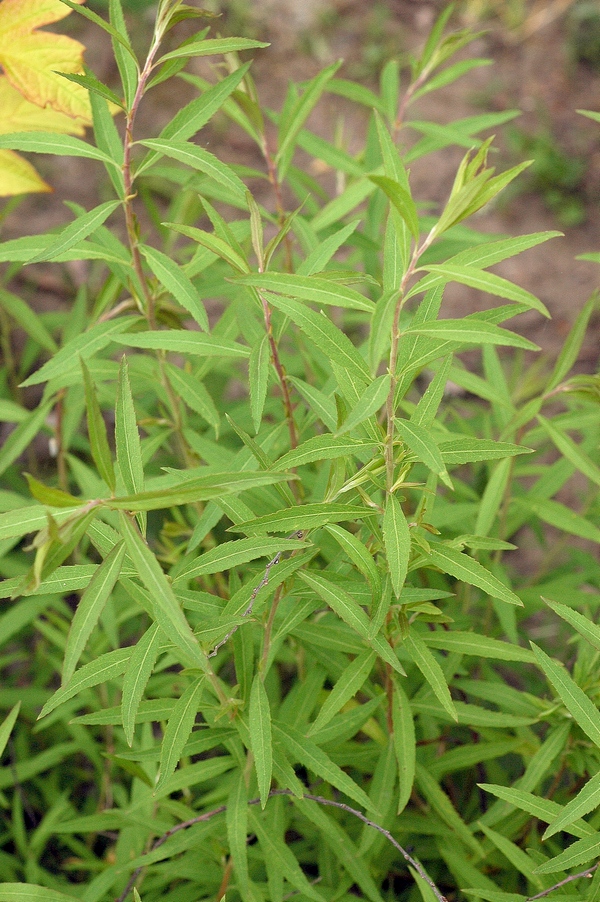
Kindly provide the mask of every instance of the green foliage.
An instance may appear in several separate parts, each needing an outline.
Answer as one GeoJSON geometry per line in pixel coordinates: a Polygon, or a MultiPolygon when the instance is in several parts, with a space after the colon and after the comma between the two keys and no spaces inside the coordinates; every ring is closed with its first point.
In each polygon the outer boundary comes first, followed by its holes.
{"type": "Polygon", "coordinates": [[[598,376],[571,375],[597,299],[581,310],[552,372],[542,375],[530,355],[536,346],[506,324],[527,310],[546,317],[542,302],[489,268],[559,234],[554,232],[509,238],[479,234],[466,222],[523,171],[525,163],[499,175],[489,164],[489,131],[509,118],[487,114],[442,127],[407,118],[412,101],[486,61],[452,61],[473,35],[448,32],[448,8],[401,86],[397,61],[384,65],[379,94],[339,76],[336,64],[302,85],[290,85],[281,111],[263,110],[249,68],[236,54],[265,45],[243,38],[211,38],[205,29],[161,57],[162,38],[180,21],[199,13],[175,0],[161,0],[148,58],[139,62],[131,46],[119,0],[109,0],[109,22],[83,7],[112,43],[122,87],[99,85],[90,74],[95,142],[33,133],[0,136],[2,148],[77,156],[104,167],[115,197],[89,212],[72,203],[73,222],[55,232],[0,242],[0,260],[9,263],[0,297],[4,360],[0,374],[0,415],[9,428],[0,455],[1,660],[0,899],[32,902],[219,899],[280,902],[293,894],[323,902],[363,898],[524,900],[573,886],[569,899],[598,899],[597,857],[600,744],[598,669],[600,425],[598,376]],[[89,260],[90,277],[67,313],[40,313],[7,287],[21,265],[89,260]],[[358,154],[307,129],[308,115],[326,92],[341,95],[371,111],[364,146],[358,154]],[[410,189],[409,161],[452,145],[466,148],[449,199],[436,213],[410,189]],[[261,171],[219,160],[192,139],[218,113],[255,142],[264,162],[261,171]],[[199,92],[157,135],[137,136],[136,114],[156,83],[184,77],[199,92]],[[491,298],[487,310],[447,319],[442,294],[450,281],[478,289],[491,298]],[[212,83],[182,72],[188,58],[210,54],[226,60],[212,83]],[[298,165],[299,149],[335,175],[335,195],[298,165]],[[123,106],[127,128],[117,130],[107,108],[111,91],[123,106]],[[408,126],[422,135],[403,156],[398,139],[408,126]],[[11,342],[19,330],[26,335],[19,354],[11,342]],[[52,456],[42,463],[37,452],[50,442],[52,456]]]}

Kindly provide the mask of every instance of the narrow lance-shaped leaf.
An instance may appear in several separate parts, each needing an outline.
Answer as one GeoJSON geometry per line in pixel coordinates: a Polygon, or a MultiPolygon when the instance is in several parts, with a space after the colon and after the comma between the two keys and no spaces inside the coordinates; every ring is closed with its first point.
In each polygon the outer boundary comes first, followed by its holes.
{"type": "Polygon", "coordinates": [[[270,707],[261,674],[255,673],[250,696],[249,713],[249,721],[250,743],[253,754],[262,809],[268,801],[273,763],[271,720],[270,707]]]}
{"type": "Polygon", "coordinates": [[[134,648],[123,681],[121,708],[122,722],[127,742],[132,745],[137,715],[145,688],[154,666],[159,650],[159,646],[162,638],[158,624],[154,623],[143,635],[134,648]]]}
{"type": "Polygon", "coordinates": [[[416,761],[416,743],[414,723],[409,701],[403,689],[395,679],[392,708],[393,730],[393,742],[398,766],[399,788],[399,794],[397,806],[397,815],[403,811],[411,796],[414,781],[416,761]]]}
{"type": "Polygon", "coordinates": [[[0,756],[3,753],[20,710],[21,702],[18,702],[11,710],[4,720],[0,728],[0,756]]]}
{"type": "Polygon", "coordinates": [[[81,214],[71,223],[60,231],[56,239],[44,250],[27,262],[31,264],[48,260],[52,260],[76,245],[95,231],[119,205],[121,201],[111,201],[103,204],[86,213],[81,214]]]}
{"type": "Polygon", "coordinates": [[[159,766],[159,778],[156,785],[155,792],[159,794],[175,770],[180,759],[185,745],[189,738],[198,712],[198,704],[204,688],[204,677],[194,679],[176,703],[165,730],[161,747],[161,754],[159,766]]]}
{"type": "MultiPolygon", "coordinates": [[[[141,445],[131,387],[129,379],[127,359],[124,355],[121,361],[117,386],[115,413],[115,440],[117,465],[126,491],[131,494],[142,492],[144,485],[144,475],[141,445]]],[[[140,514],[138,521],[143,534],[145,534],[145,515],[140,514]]]]}
{"type": "Polygon", "coordinates": [[[439,449],[432,440],[429,429],[411,421],[395,418],[395,427],[399,435],[416,457],[422,462],[434,473],[439,476],[444,484],[452,489],[452,483],[447,471],[439,449]]]}
{"type": "Polygon", "coordinates": [[[393,588],[397,598],[399,597],[406,577],[411,544],[409,528],[400,503],[395,494],[388,494],[385,505],[385,511],[383,521],[383,537],[387,560],[393,588]]]}
{"type": "Polygon", "coordinates": [[[545,840],[568,827],[579,819],[600,806],[600,774],[595,774],[569,803],[565,805],[559,817],[549,825],[542,838],[545,840]]]}
{"type": "Polygon", "coordinates": [[[205,671],[207,666],[206,657],[201,650],[172,590],[171,586],[154,555],[143,540],[130,519],[120,512],[120,529],[125,542],[128,554],[132,560],[140,578],[150,593],[153,603],[156,620],[164,633],[182,652],[186,660],[205,671]]]}
{"type": "Polygon", "coordinates": [[[538,663],[540,667],[557,692],[563,703],[575,721],[596,746],[600,748],[600,714],[596,706],[571,677],[564,666],[553,660],[547,655],[534,643],[530,643],[538,663]]]}
{"type": "Polygon", "coordinates": [[[174,297],[176,301],[190,313],[196,322],[205,332],[209,332],[209,323],[205,308],[194,285],[184,272],[180,266],[167,255],[156,249],[142,244],[140,248],[153,274],[169,293],[174,297]]]}
{"type": "Polygon", "coordinates": [[[114,494],[116,487],[116,482],[111,453],[108,441],[106,427],[96,395],[95,388],[88,369],[82,358],[80,358],[80,363],[83,374],[87,414],[88,431],[92,456],[100,475],[114,494]]]}
{"type": "Polygon", "coordinates": [[[477,561],[451,547],[437,543],[432,543],[429,558],[434,565],[459,580],[478,587],[491,596],[514,605],[522,606],[522,602],[517,595],[477,561]]]}
{"type": "Polygon", "coordinates": [[[239,885],[242,898],[246,901],[249,891],[249,879],[247,844],[248,822],[248,804],[247,791],[243,772],[241,772],[233,779],[227,803],[226,819],[229,848],[234,866],[236,879],[239,885]]]}
{"type": "Polygon", "coordinates": [[[273,723],[274,736],[284,745],[294,762],[299,762],[322,779],[350,797],[368,810],[373,810],[372,802],[363,790],[343,771],[332,761],[326,753],[297,729],[288,724],[273,723]]]}
{"type": "Polygon", "coordinates": [[[128,648],[123,648],[108,652],[80,668],[71,678],[69,682],[55,692],[43,707],[38,719],[47,715],[61,704],[77,695],[85,689],[93,687],[121,675],[125,669],[132,650],[128,648]]]}
{"type": "Polygon", "coordinates": [[[307,735],[311,736],[323,728],[346,703],[360,690],[371,671],[376,659],[376,652],[367,648],[363,653],[357,656],[345,669],[324,702],[315,721],[311,725],[307,735]]]}
{"type": "Polygon", "coordinates": [[[440,703],[452,718],[457,722],[458,719],[445,676],[439,664],[423,640],[412,628],[408,635],[404,638],[403,645],[412,660],[422,673],[440,703]]]}
{"type": "Polygon", "coordinates": [[[124,543],[120,542],[115,545],[94,574],[78,605],[72,620],[67,639],[65,650],[62,675],[62,686],[66,684],[74,673],[76,666],[88,640],[111,594],[120,572],[125,553],[124,543]]]}
{"type": "Polygon", "coordinates": [[[249,361],[249,380],[250,402],[253,425],[255,433],[259,431],[267,393],[270,353],[269,338],[266,334],[252,349],[249,361]]]}

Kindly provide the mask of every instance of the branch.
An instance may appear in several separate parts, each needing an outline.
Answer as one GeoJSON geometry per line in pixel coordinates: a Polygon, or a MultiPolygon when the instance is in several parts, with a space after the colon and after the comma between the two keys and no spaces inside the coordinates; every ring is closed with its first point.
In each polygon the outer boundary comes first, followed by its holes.
{"type": "MultiPolygon", "coordinates": [[[[365,824],[381,833],[401,854],[407,863],[412,866],[422,879],[426,882],[439,902],[449,902],[440,891],[419,862],[408,853],[397,841],[389,831],[369,819],[359,811],[346,804],[308,793],[304,793],[303,798],[325,806],[337,808],[353,815],[365,824]]],[[[156,840],[150,851],[154,851],[161,846],[172,836],[176,833],[202,822],[207,821],[227,810],[227,806],[223,805],[189,820],[176,825],[156,840]]],[[[144,867],[138,867],[131,876],[125,888],[115,902],[124,902],[144,867]]],[[[276,789],[269,792],[269,797],[276,796],[294,796],[290,789],[276,789]]],[[[554,889],[571,879],[581,876],[589,875],[598,865],[590,870],[566,880],[551,889],[554,889]]],[[[248,801],[248,805],[256,805],[261,803],[259,797],[248,801]]],[[[536,899],[552,891],[548,890],[538,896],[530,898],[536,899]]]]}
{"type": "Polygon", "coordinates": [[[600,867],[600,861],[594,865],[581,872],[569,876],[543,891],[533,896],[527,898],[526,902],[532,902],[548,895],[557,889],[571,882],[580,878],[591,878],[593,873],[600,867]]]}

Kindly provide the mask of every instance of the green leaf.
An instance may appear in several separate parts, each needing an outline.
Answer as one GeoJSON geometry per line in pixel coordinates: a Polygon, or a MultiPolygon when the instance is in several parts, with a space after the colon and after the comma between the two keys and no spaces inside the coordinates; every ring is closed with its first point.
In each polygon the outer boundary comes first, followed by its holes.
{"type": "Polygon", "coordinates": [[[146,685],[154,667],[162,637],[158,626],[155,622],[144,634],[134,647],[123,681],[121,708],[121,717],[127,743],[130,747],[133,742],[134,730],[140,705],[146,685]]]}
{"type": "Polygon", "coordinates": [[[189,738],[193,728],[198,711],[198,706],[204,687],[204,678],[200,677],[193,681],[177,701],[165,729],[161,749],[161,754],[159,766],[159,776],[154,793],[161,792],[174,772],[181,757],[183,749],[189,738]]]}
{"type": "Polygon", "coordinates": [[[273,758],[270,708],[261,673],[256,673],[254,677],[250,696],[249,711],[249,723],[250,745],[253,754],[262,809],[268,801],[272,774],[273,758]]]}
{"type": "Polygon", "coordinates": [[[403,646],[411,659],[421,672],[441,705],[455,721],[459,720],[452,700],[447,682],[441,667],[422,639],[412,628],[403,640],[403,646]]]}
{"type": "Polygon", "coordinates": [[[227,802],[226,819],[228,843],[238,885],[244,902],[248,901],[250,890],[250,882],[248,866],[247,841],[248,827],[248,799],[244,774],[241,770],[233,780],[227,802]]]}
{"type": "Polygon", "coordinates": [[[397,181],[386,176],[380,176],[370,175],[369,179],[380,187],[407,226],[413,238],[417,241],[420,233],[417,210],[413,199],[408,191],[397,181]]]}
{"type": "Polygon", "coordinates": [[[112,321],[97,323],[84,332],[69,340],[52,358],[33,374],[21,383],[21,387],[27,387],[41,383],[66,372],[78,369],[78,356],[86,361],[108,345],[118,333],[125,332],[137,319],[132,317],[123,317],[112,321]]]}
{"type": "Polygon", "coordinates": [[[237,342],[227,340],[214,335],[184,330],[162,330],[129,334],[125,336],[114,336],[112,340],[130,347],[156,349],[180,354],[207,357],[249,357],[250,350],[237,342]]]}
{"type": "Polygon", "coordinates": [[[119,72],[123,88],[126,106],[130,110],[134,101],[139,82],[140,72],[138,63],[129,39],[122,9],[121,0],[109,0],[109,15],[112,28],[110,32],[113,37],[112,43],[114,56],[119,72]]]}
{"type": "Polygon", "coordinates": [[[21,702],[17,702],[6,717],[0,726],[0,756],[3,753],[20,710],[21,702]]]}
{"type": "Polygon", "coordinates": [[[63,686],[70,680],[85,646],[111,594],[120,573],[125,553],[124,543],[119,542],[114,547],[95,572],[78,605],[72,620],[66,642],[62,673],[62,682],[63,686]]]}
{"type": "Polygon", "coordinates": [[[119,676],[124,672],[131,653],[130,648],[122,648],[105,653],[76,671],[69,681],[52,695],[43,707],[38,719],[44,717],[64,702],[74,697],[84,690],[98,685],[119,676]]]}
{"type": "Polygon", "coordinates": [[[328,503],[312,503],[289,508],[231,526],[228,530],[260,535],[268,532],[310,530],[330,523],[343,522],[351,522],[366,516],[368,512],[365,508],[353,507],[348,505],[328,503]]]}
{"type": "Polygon", "coordinates": [[[287,298],[271,295],[269,299],[271,304],[288,316],[315,344],[327,357],[334,361],[345,370],[354,373],[363,383],[365,387],[372,381],[366,362],[346,335],[339,329],[322,313],[318,314],[297,301],[287,298]]]}
{"type": "Polygon", "coordinates": [[[341,435],[350,431],[377,412],[385,403],[390,390],[391,377],[388,373],[377,378],[368,385],[358,402],[351,410],[342,425],[337,431],[337,435],[341,435]]]}
{"type": "Polygon", "coordinates": [[[57,346],[52,336],[34,310],[19,297],[4,289],[0,289],[0,305],[30,337],[53,355],[57,350],[57,346]]]}
{"type": "Polygon", "coordinates": [[[83,360],[80,357],[80,365],[82,369],[86,404],[88,433],[90,442],[91,453],[99,474],[114,494],[116,487],[116,481],[111,452],[109,447],[106,427],[97,398],[95,388],[89,371],[83,360]]]}
{"type": "Polygon", "coordinates": [[[150,139],[137,142],[142,145],[183,163],[193,169],[204,173],[237,196],[241,204],[246,205],[246,186],[230,167],[213,154],[191,142],[179,142],[150,139]]]}
{"type": "MultiPolygon", "coordinates": [[[[38,153],[56,155],[62,157],[80,157],[98,160],[115,167],[114,161],[106,154],[89,144],[73,136],[51,132],[47,133],[35,131],[6,134],[0,135],[0,148],[15,150],[31,153],[38,153]]],[[[109,202],[113,204],[113,210],[119,202],[109,202]]]]}
{"type": "Polygon", "coordinates": [[[593,525],[590,521],[562,503],[549,499],[538,499],[528,495],[522,498],[514,498],[513,500],[519,507],[524,508],[531,514],[538,517],[543,521],[564,532],[584,538],[596,543],[600,543],[600,529],[593,525]]]}
{"type": "Polygon", "coordinates": [[[167,362],[166,367],[170,382],[177,395],[193,410],[201,415],[204,420],[214,429],[217,437],[220,429],[220,417],[216,406],[210,394],[200,379],[185,369],[181,369],[167,362]]]}
{"type": "Polygon", "coordinates": [[[201,575],[223,572],[258,558],[300,549],[304,547],[301,541],[294,539],[278,540],[252,537],[222,543],[205,552],[178,572],[174,583],[186,581],[201,575]]]}
{"type": "Polygon", "coordinates": [[[539,866],[535,868],[535,874],[548,874],[565,871],[568,868],[575,867],[598,857],[600,850],[600,833],[596,833],[592,836],[583,838],[572,843],[565,851],[539,866]]]}
{"type": "Polygon", "coordinates": [[[26,883],[0,883],[0,902],[73,902],[74,897],[44,886],[26,883]]]}
{"type": "MultiPolygon", "coordinates": [[[[10,434],[4,441],[0,450],[0,476],[6,471],[30,444],[44,426],[47,416],[54,404],[55,399],[51,398],[40,403],[38,407],[29,413],[10,434]]],[[[2,536],[2,523],[9,514],[4,514],[0,519],[0,536],[2,536]]],[[[22,531],[21,535],[26,534],[22,531]]]]}
{"type": "Polygon", "coordinates": [[[235,494],[261,486],[289,480],[290,474],[258,472],[240,472],[236,473],[213,473],[207,476],[192,477],[160,489],[141,492],[135,494],[107,499],[103,503],[112,510],[141,511],[156,510],[220,497],[224,494],[235,494]]]}
{"type": "Polygon", "coordinates": [[[546,317],[551,316],[544,304],[528,291],[501,277],[472,266],[461,266],[454,263],[447,262],[443,264],[432,264],[419,267],[417,271],[426,271],[439,276],[443,282],[453,281],[492,295],[502,297],[536,310],[546,317]]]}
{"type": "Polygon", "coordinates": [[[277,152],[275,156],[275,163],[278,168],[278,173],[280,181],[284,179],[291,160],[298,135],[310,113],[343,61],[339,60],[319,72],[306,86],[301,96],[297,98],[288,116],[281,118],[277,142],[277,152]]]}
{"type": "Polygon", "coordinates": [[[530,643],[539,666],[555,689],[568,711],[576,722],[597,747],[600,747],[600,713],[595,705],[575,682],[563,666],[549,657],[535,643],[530,643]]]}
{"type": "Polygon", "coordinates": [[[325,528],[330,535],[332,535],[357,568],[370,583],[373,597],[378,598],[381,594],[382,590],[380,573],[374,562],[372,555],[361,541],[353,534],[337,525],[329,524],[325,528]]]}
{"type": "Polygon", "coordinates": [[[452,483],[447,471],[440,451],[431,439],[431,433],[429,429],[411,421],[396,418],[394,422],[395,428],[401,438],[416,457],[434,473],[439,476],[444,484],[452,489],[452,483]]]}
{"type": "Polygon", "coordinates": [[[293,762],[298,762],[369,811],[375,811],[372,802],[363,790],[340,768],[336,765],[322,749],[293,726],[279,722],[273,722],[274,735],[287,750],[293,762]]]}
{"type": "Polygon", "coordinates": [[[205,308],[194,285],[177,263],[165,254],[149,246],[141,245],[140,249],[154,275],[167,291],[174,297],[176,301],[190,313],[196,322],[205,332],[209,332],[209,323],[205,308]]]}
{"type": "Polygon", "coordinates": [[[315,273],[323,271],[337,250],[346,244],[348,238],[354,233],[360,222],[358,218],[347,225],[330,235],[317,245],[299,265],[296,269],[297,276],[309,276],[315,273]]]}
{"type": "Polygon", "coordinates": [[[574,365],[579,355],[583,341],[587,332],[589,321],[598,304],[598,297],[594,294],[587,302],[579,313],[561,349],[552,373],[545,389],[546,396],[552,392],[564,379],[574,365]]]}
{"type": "Polygon", "coordinates": [[[382,659],[392,666],[398,673],[405,674],[394,651],[385,639],[378,635],[373,636],[370,622],[361,605],[348,593],[338,585],[332,582],[321,574],[311,571],[299,571],[298,575],[306,583],[330,606],[333,611],[372,647],[382,659]]]}
{"type": "Polygon", "coordinates": [[[595,774],[583,787],[571,801],[564,806],[560,815],[549,825],[542,838],[544,840],[567,828],[572,824],[590,812],[600,807],[600,774],[595,774]]]}
{"type": "Polygon", "coordinates": [[[423,637],[423,641],[427,646],[451,652],[490,658],[497,660],[518,661],[525,663],[536,663],[531,651],[513,644],[476,633],[454,630],[439,632],[430,632],[423,637]]]}
{"type": "Polygon", "coordinates": [[[400,502],[394,494],[387,494],[383,522],[383,540],[393,589],[397,598],[399,597],[406,577],[411,547],[410,531],[400,502]]]}
{"type": "MultiPolygon", "coordinates": [[[[514,806],[547,823],[553,821],[564,810],[562,806],[551,800],[543,798],[530,792],[512,787],[507,787],[482,783],[478,784],[483,790],[492,794],[514,806]]],[[[571,824],[565,831],[579,837],[586,836],[596,833],[586,822],[580,821],[578,825],[571,824]]]]}
{"type": "Polygon", "coordinates": [[[542,416],[538,415],[538,420],[562,455],[570,461],[575,467],[596,485],[600,485],[600,468],[588,457],[586,453],[571,440],[563,431],[556,427],[553,423],[542,416]]]}
{"type": "Polygon", "coordinates": [[[84,503],[82,499],[79,499],[69,493],[56,488],[46,486],[27,473],[25,475],[30,493],[36,500],[45,505],[58,508],[71,508],[75,505],[80,505],[84,503]]]}
{"type": "Polygon", "coordinates": [[[438,447],[444,462],[451,465],[463,465],[467,463],[506,458],[522,454],[534,453],[532,449],[522,446],[506,442],[497,442],[490,439],[483,439],[466,436],[458,439],[443,439],[438,442],[438,447]]]}
{"type": "Polygon", "coordinates": [[[264,857],[272,860],[279,867],[289,883],[304,896],[319,902],[326,902],[325,898],[308,880],[297,861],[290,848],[270,831],[266,830],[260,817],[250,810],[249,814],[251,828],[258,838],[264,857]]]}
{"type": "Polygon", "coordinates": [[[429,560],[444,572],[467,584],[476,586],[493,597],[511,604],[522,606],[522,602],[517,595],[477,561],[470,557],[446,545],[436,543],[431,545],[429,560]]]}
{"type": "Polygon", "coordinates": [[[514,843],[500,833],[488,827],[480,821],[479,827],[493,844],[506,858],[517,872],[519,872],[538,889],[543,889],[542,881],[536,876],[537,868],[534,872],[534,860],[514,843]]]}
{"type": "MultiPolygon", "coordinates": [[[[19,508],[0,514],[0,540],[21,537],[37,531],[47,526],[48,521],[46,508],[39,505],[33,505],[19,508]]],[[[68,509],[53,511],[53,518],[60,524],[71,517],[76,516],[81,512],[81,508],[79,506],[68,509]]]]}
{"type": "Polygon", "coordinates": [[[186,236],[204,247],[216,256],[221,258],[240,273],[244,274],[249,272],[249,266],[246,260],[222,238],[217,235],[192,227],[170,222],[166,222],[162,224],[170,229],[186,236]]]}
{"type": "Polygon", "coordinates": [[[266,48],[271,44],[244,38],[230,37],[232,38],[208,39],[186,43],[177,49],[165,54],[155,63],[159,66],[168,60],[184,57],[203,57],[209,55],[223,55],[244,50],[266,48]]]}
{"type": "Polygon", "coordinates": [[[39,253],[27,262],[32,264],[49,260],[54,260],[86,238],[99,228],[113,211],[120,205],[120,201],[111,201],[100,205],[92,210],[77,217],[72,223],[60,230],[58,235],[45,250],[39,253]]]}
{"type": "Polygon", "coordinates": [[[473,836],[471,831],[456,811],[447,795],[430,775],[424,766],[417,763],[416,768],[416,780],[421,791],[432,808],[447,825],[454,836],[459,839],[478,856],[483,856],[483,850],[480,844],[473,836]]]}
{"type": "Polygon", "coordinates": [[[559,616],[571,625],[584,638],[596,649],[600,651],[600,627],[576,610],[554,600],[543,597],[542,598],[549,607],[559,616]]]}
{"type": "Polygon", "coordinates": [[[355,658],[342,673],[321,707],[316,719],[311,725],[307,735],[311,737],[329,723],[334,716],[362,687],[372,669],[376,659],[376,653],[372,650],[367,649],[355,658]]]}
{"type": "Polygon", "coordinates": [[[438,320],[410,326],[404,330],[403,335],[413,334],[427,336],[467,344],[489,344],[511,346],[532,350],[539,350],[539,347],[532,342],[494,324],[480,320],[476,320],[463,318],[455,320],[438,320]]]}
{"type": "MultiPolygon", "coordinates": [[[[126,491],[131,494],[143,491],[144,485],[144,475],[141,445],[131,387],[129,379],[127,359],[124,355],[121,360],[117,385],[115,412],[115,440],[117,465],[126,491]]],[[[142,517],[140,525],[143,532],[145,532],[145,522],[142,517]]]]}
{"type": "Polygon", "coordinates": [[[276,461],[274,465],[281,470],[290,469],[316,461],[335,459],[365,451],[373,447],[373,442],[365,439],[343,438],[326,433],[321,435],[312,436],[296,448],[288,452],[276,461]]]}
{"type": "Polygon", "coordinates": [[[249,385],[252,420],[255,433],[259,431],[267,393],[269,371],[270,353],[269,335],[264,335],[260,342],[254,345],[250,355],[249,364],[249,385]]]}
{"type": "Polygon", "coordinates": [[[120,513],[120,528],[128,553],[142,582],[148,590],[152,599],[155,617],[164,634],[181,650],[187,663],[188,661],[206,672],[207,662],[173,592],[172,588],[155,556],[142,538],[132,522],[127,516],[120,513]]]}
{"type": "Polygon", "coordinates": [[[236,281],[249,286],[286,296],[302,299],[317,304],[358,310],[369,313],[373,313],[375,304],[358,292],[343,285],[324,278],[284,273],[264,272],[266,273],[254,273],[238,277],[236,281]]]}
{"type": "Polygon", "coordinates": [[[392,716],[393,728],[393,742],[398,766],[399,786],[399,795],[397,807],[397,815],[401,814],[411,797],[415,775],[416,759],[416,743],[414,723],[409,701],[403,689],[395,679],[393,686],[392,716]]]}

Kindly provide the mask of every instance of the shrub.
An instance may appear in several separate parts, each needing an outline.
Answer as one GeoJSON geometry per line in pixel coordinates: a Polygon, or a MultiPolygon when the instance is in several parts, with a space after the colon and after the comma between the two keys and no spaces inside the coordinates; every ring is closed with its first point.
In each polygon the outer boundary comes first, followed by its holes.
{"type": "Polygon", "coordinates": [[[87,74],[95,144],[70,136],[32,133],[0,136],[0,148],[83,157],[104,167],[115,197],[88,211],[72,203],[73,221],[59,230],[0,243],[8,278],[23,264],[89,259],[92,272],[67,312],[40,314],[6,287],[0,294],[5,354],[0,412],[13,429],[1,449],[0,563],[5,607],[1,617],[5,764],[0,771],[3,811],[0,900],[127,899],[279,901],[294,894],[316,900],[471,897],[500,902],[545,896],[582,876],[579,898],[598,898],[596,808],[600,741],[597,674],[600,632],[593,619],[598,602],[598,377],[570,375],[596,300],[584,305],[553,369],[541,378],[529,355],[536,345],[503,324],[527,310],[548,315],[539,299],[488,269],[558,234],[489,238],[465,224],[527,166],[496,174],[490,165],[491,139],[481,137],[511,114],[480,115],[445,126],[412,122],[422,135],[409,149],[398,150],[410,104],[484,62],[452,58],[473,39],[469,31],[446,33],[451,7],[440,16],[402,91],[397,60],[385,64],[378,93],[338,77],[338,63],[289,90],[281,111],[263,110],[243,52],[264,46],[244,38],[209,38],[207,28],[165,53],[162,39],[180,20],[204,15],[173,0],[161,0],[147,59],[136,60],[118,0],[110,0],[110,23],[81,8],[111,39],[122,83],[118,93],[87,74]],[[308,116],[326,91],[370,109],[363,151],[356,155],[307,129],[308,116]],[[435,213],[411,192],[408,164],[455,143],[469,145],[444,208],[435,213]],[[265,160],[262,170],[226,163],[190,139],[218,112],[251,137],[265,160]],[[138,136],[135,116],[157,83],[181,76],[199,92],[156,137],[138,136]],[[443,317],[443,290],[450,281],[476,288],[503,303],[456,320],[443,317]],[[182,71],[190,57],[222,56],[214,84],[182,71]],[[299,149],[337,176],[334,194],[296,163],[299,149]],[[52,459],[40,465],[31,443],[51,442],[52,459]],[[27,334],[21,354],[13,353],[10,339],[17,328],[27,334]],[[108,103],[121,106],[126,122],[122,138],[108,103]],[[520,567],[513,540],[522,541],[529,553],[520,567]]]}

